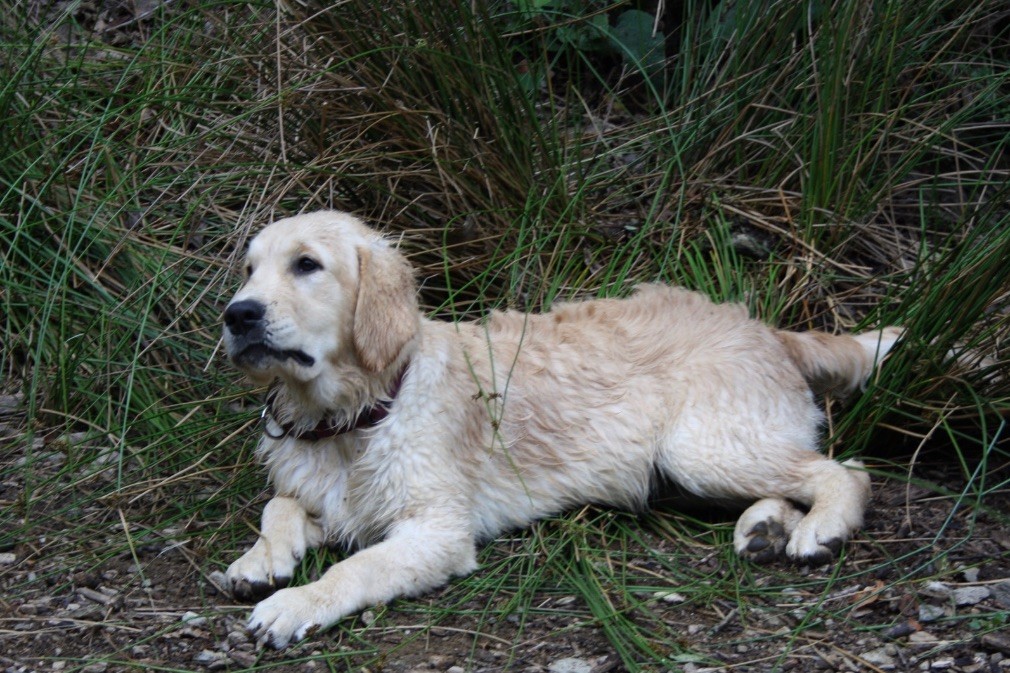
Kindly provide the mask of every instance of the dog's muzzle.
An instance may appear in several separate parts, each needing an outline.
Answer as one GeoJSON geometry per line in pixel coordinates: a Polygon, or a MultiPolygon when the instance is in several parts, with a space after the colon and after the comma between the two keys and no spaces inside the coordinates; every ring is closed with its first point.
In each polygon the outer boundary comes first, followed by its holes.
{"type": "Polygon", "coordinates": [[[315,359],[302,351],[294,349],[279,349],[271,346],[266,317],[266,306],[255,300],[248,299],[232,302],[224,311],[224,322],[230,338],[226,340],[229,355],[236,366],[244,368],[262,368],[267,366],[270,361],[282,361],[290,359],[303,366],[310,367],[315,363],[315,359]]]}

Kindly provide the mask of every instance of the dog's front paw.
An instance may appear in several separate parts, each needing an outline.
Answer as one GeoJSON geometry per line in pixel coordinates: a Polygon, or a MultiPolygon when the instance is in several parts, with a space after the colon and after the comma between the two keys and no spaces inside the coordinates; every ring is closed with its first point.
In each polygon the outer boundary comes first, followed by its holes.
{"type": "Polygon", "coordinates": [[[230,565],[225,574],[228,589],[236,599],[249,602],[258,601],[285,587],[290,583],[297,560],[290,554],[269,554],[270,546],[259,543],[230,565]]]}
{"type": "Polygon", "coordinates": [[[256,605],[249,620],[247,628],[256,638],[259,644],[281,649],[314,633],[325,625],[319,614],[319,608],[311,594],[305,587],[295,587],[280,590],[256,605]]]}

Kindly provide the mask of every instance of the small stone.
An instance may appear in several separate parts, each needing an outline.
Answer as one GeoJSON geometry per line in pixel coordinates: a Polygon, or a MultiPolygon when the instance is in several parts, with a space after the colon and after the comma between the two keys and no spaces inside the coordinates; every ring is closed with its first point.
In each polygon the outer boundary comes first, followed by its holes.
{"type": "Polygon", "coordinates": [[[225,653],[204,649],[194,657],[193,662],[203,665],[210,665],[216,662],[227,659],[229,657],[225,653]]]}
{"type": "Polygon", "coordinates": [[[924,631],[919,631],[912,634],[908,637],[908,641],[910,644],[929,645],[931,646],[937,642],[936,636],[924,631]]]}
{"type": "Polygon", "coordinates": [[[91,663],[85,666],[80,669],[80,673],[105,673],[108,667],[108,663],[103,661],[91,663]]]}
{"type": "Polygon", "coordinates": [[[1010,580],[1002,581],[992,587],[992,595],[998,607],[1005,609],[1010,609],[1010,580]]]}
{"type": "Polygon", "coordinates": [[[929,604],[924,604],[919,606],[918,617],[919,621],[925,623],[933,622],[945,616],[946,612],[943,607],[929,604]]]}
{"type": "Polygon", "coordinates": [[[227,638],[228,643],[232,645],[237,645],[244,644],[249,642],[249,637],[245,630],[233,630],[228,633],[227,638]]]}
{"type": "Polygon", "coordinates": [[[930,670],[947,670],[953,668],[955,664],[954,659],[949,657],[945,657],[943,658],[934,660],[930,665],[930,670]]]}
{"type": "Polygon", "coordinates": [[[979,576],[979,568],[975,567],[970,568],[966,568],[962,571],[962,575],[965,581],[969,583],[977,583],[979,576]]]}
{"type": "Polygon", "coordinates": [[[915,632],[921,628],[914,620],[907,620],[898,623],[886,630],[883,634],[886,638],[896,639],[905,637],[915,632]]]}
{"type": "Polygon", "coordinates": [[[585,659],[577,658],[564,658],[555,661],[548,665],[548,671],[551,673],[590,673],[593,667],[591,662],[585,659]]]}
{"type": "Polygon", "coordinates": [[[990,590],[986,587],[982,586],[969,586],[955,589],[952,593],[954,603],[959,606],[974,605],[988,598],[991,594],[990,590]]]}
{"type": "Polygon", "coordinates": [[[244,668],[252,668],[256,663],[257,659],[256,655],[250,652],[235,650],[233,650],[228,653],[228,658],[238,665],[244,668]]]}
{"type": "Polygon", "coordinates": [[[446,673],[466,673],[464,668],[461,666],[455,665],[446,669],[446,673]]]}
{"type": "Polygon", "coordinates": [[[669,604],[678,604],[687,601],[686,597],[681,594],[674,592],[661,592],[653,593],[653,598],[657,599],[669,604]]]}
{"type": "Polygon", "coordinates": [[[376,618],[375,612],[371,610],[365,610],[361,615],[361,619],[362,623],[366,626],[370,626],[375,622],[376,618]]]}
{"type": "Polygon", "coordinates": [[[0,554],[0,565],[13,565],[16,561],[16,555],[12,552],[4,552],[0,554]]]}
{"type": "Polygon", "coordinates": [[[205,617],[191,611],[185,612],[180,620],[190,626],[197,627],[206,625],[208,619],[205,617]]]}
{"type": "Polygon", "coordinates": [[[935,581],[930,581],[921,589],[922,593],[933,598],[942,599],[946,599],[950,597],[952,592],[949,586],[941,582],[935,581]]]}
{"type": "Polygon", "coordinates": [[[893,645],[889,644],[884,646],[864,653],[860,655],[861,659],[870,664],[884,670],[892,670],[896,668],[897,664],[895,658],[898,649],[893,645]]]}
{"type": "Polygon", "coordinates": [[[24,397],[22,393],[11,395],[0,395],[0,415],[8,414],[18,409],[22,404],[24,397]]]}
{"type": "Polygon", "coordinates": [[[986,649],[998,651],[1004,655],[1010,655],[1010,635],[996,632],[992,632],[982,636],[980,642],[986,649]]]}

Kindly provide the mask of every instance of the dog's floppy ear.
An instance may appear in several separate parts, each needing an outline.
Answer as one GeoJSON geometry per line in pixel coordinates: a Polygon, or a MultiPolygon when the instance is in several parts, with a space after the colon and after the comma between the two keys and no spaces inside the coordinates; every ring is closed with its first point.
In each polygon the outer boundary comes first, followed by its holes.
{"type": "Polygon", "coordinates": [[[381,371],[395,361],[404,347],[417,334],[419,319],[416,292],[412,269],[409,264],[399,253],[382,245],[358,246],[359,272],[359,285],[353,325],[353,343],[361,364],[370,371],[376,373],[381,371]]]}

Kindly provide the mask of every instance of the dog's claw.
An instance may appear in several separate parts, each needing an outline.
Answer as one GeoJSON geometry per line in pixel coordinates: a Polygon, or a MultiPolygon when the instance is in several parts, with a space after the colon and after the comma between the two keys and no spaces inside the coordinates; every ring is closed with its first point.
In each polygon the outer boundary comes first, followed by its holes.
{"type": "Polygon", "coordinates": [[[796,558],[796,562],[802,565],[813,567],[825,565],[833,562],[838,556],[844,541],[840,538],[834,538],[820,544],[820,548],[813,553],[796,558]]]}
{"type": "Polygon", "coordinates": [[[232,594],[237,599],[244,602],[257,602],[269,596],[278,590],[287,586],[291,582],[291,577],[281,577],[275,578],[271,577],[269,581],[265,582],[250,580],[243,578],[236,581],[232,588],[232,594]]]}

